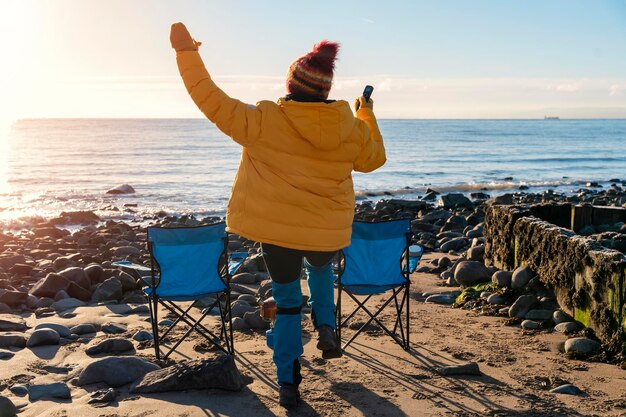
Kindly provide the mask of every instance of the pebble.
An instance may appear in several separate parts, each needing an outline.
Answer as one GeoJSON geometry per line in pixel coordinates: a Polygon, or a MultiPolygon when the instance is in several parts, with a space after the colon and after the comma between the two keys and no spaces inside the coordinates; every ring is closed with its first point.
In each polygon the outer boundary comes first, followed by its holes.
{"type": "Polygon", "coordinates": [[[578,395],[582,393],[582,392],[579,388],[572,384],[565,384],[550,390],[551,393],[560,394],[574,395],[578,395]]]}
{"type": "Polygon", "coordinates": [[[551,319],[554,313],[550,310],[540,309],[531,309],[525,316],[525,318],[529,320],[533,320],[546,321],[551,319]]]}
{"type": "Polygon", "coordinates": [[[158,326],[167,327],[173,326],[171,325],[175,323],[173,322],[175,321],[167,319],[163,319],[158,322],[158,326]]]}
{"type": "Polygon", "coordinates": [[[101,326],[101,331],[108,334],[118,334],[125,333],[127,330],[127,326],[123,324],[119,323],[109,322],[101,326]]]}
{"type": "Polygon", "coordinates": [[[427,297],[425,301],[427,303],[441,304],[446,305],[450,305],[454,303],[455,299],[456,298],[452,296],[449,294],[443,293],[441,294],[434,294],[427,297]]]}
{"type": "Polygon", "coordinates": [[[255,310],[257,311],[245,313],[243,319],[248,327],[251,329],[266,330],[270,328],[270,322],[262,317],[259,310],[255,310]]]}
{"type": "Polygon", "coordinates": [[[52,329],[56,331],[59,335],[61,337],[65,337],[63,338],[69,337],[71,333],[69,328],[63,325],[54,323],[41,323],[41,324],[36,325],[35,330],[42,329],[52,329]]]}
{"type": "Polygon", "coordinates": [[[26,345],[26,338],[21,334],[8,334],[0,334],[0,347],[5,348],[13,347],[24,348],[26,345]]]}
{"type": "Polygon", "coordinates": [[[52,329],[38,329],[33,332],[30,336],[26,344],[27,347],[34,347],[48,345],[58,345],[60,341],[60,336],[58,332],[52,329]]]}
{"type": "Polygon", "coordinates": [[[231,312],[233,317],[243,317],[245,313],[252,312],[253,312],[257,309],[246,302],[238,300],[237,300],[232,304],[231,308],[231,312]]]}
{"type": "Polygon", "coordinates": [[[27,328],[26,324],[23,318],[13,315],[2,314],[0,317],[0,332],[15,331],[19,332],[21,331],[25,331],[27,328]]]}
{"type": "Polygon", "coordinates": [[[239,296],[237,300],[239,300],[247,303],[252,306],[256,306],[258,304],[257,299],[255,296],[248,294],[243,294],[239,296]]]}
{"type": "Polygon", "coordinates": [[[10,351],[4,350],[0,350],[0,360],[11,359],[14,355],[14,353],[10,351]]]}
{"type": "Polygon", "coordinates": [[[575,338],[571,338],[566,341],[564,347],[566,353],[576,353],[587,354],[595,352],[599,350],[601,346],[599,342],[593,340],[585,337],[577,337],[575,338]]]}
{"type": "Polygon", "coordinates": [[[28,386],[22,384],[18,384],[10,387],[9,389],[14,395],[21,396],[26,396],[28,393],[28,386]]]}
{"type": "Polygon", "coordinates": [[[101,354],[114,354],[131,351],[134,351],[134,347],[133,343],[129,340],[122,338],[111,338],[102,341],[99,343],[86,349],[85,353],[91,356],[101,354]]]}
{"type": "Polygon", "coordinates": [[[559,324],[565,322],[569,322],[573,321],[573,318],[569,315],[561,310],[557,310],[553,312],[552,318],[553,322],[558,325],[559,324]]]}
{"type": "Polygon", "coordinates": [[[463,364],[446,366],[435,368],[436,372],[443,376],[464,375],[481,375],[481,372],[477,363],[475,362],[470,362],[463,364]]]}
{"type": "Polygon", "coordinates": [[[148,306],[144,305],[140,305],[129,310],[126,314],[134,314],[138,315],[145,314],[149,314],[150,310],[148,306]]]}
{"type": "Polygon", "coordinates": [[[140,330],[134,334],[132,338],[136,341],[141,342],[152,340],[154,339],[152,332],[145,330],[140,330]]]}
{"type": "Polygon", "coordinates": [[[109,403],[115,401],[116,397],[116,391],[112,388],[108,388],[110,389],[96,391],[90,394],[90,399],[87,404],[102,404],[109,403]]]}
{"type": "Polygon", "coordinates": [[[509,317],[525,318],[526,315],[531,308],[536,302],[536,297],[532,295],[522,295],[512,304],[509,310],[509,317]]]}
{"type": "Polygon", "coordinates": [[[66,383],[60,382],[55,383],[45,384],[30,385],[28,389],[29,401],[36,401],[42,399],[71,399],[71,393],[69,388],[66,383]]]}
{"type": "Polygon", "coordinates": [[[92,333],[96,333],[97,331],[97,327],[92,324],[80,324],[71,328],[70,329],[70,333],[73,334],[78,335],[82,335],[92,333]]]}
{"type": "MultiPolygon", "coordinates": [[[[498,294],[492,294],[487,297],[487,303],[492,304],[496,304],[501,305],[506,304],[506,299],[500,295],[498,294]]],[[[507,306],[507,310],[508,312],[508,308],[507,306]]]]}
{"type": "Polygon", "coordinates": [[[558,332],[567,334],[576,332],[580,327],[578,323],[574,322],[564,322],[557,324],[554,328],[554,330],[558,332]]]}
{"type": "Polygon", "coordinates": [[[524,265],[519,267],[513,272],[511,280],[511,287],[514,289],[519,289],[523,288],[527,285],[534,274],[529,266],[524,265]]]}
{"type": "Polygon", "coordinates": [[[526,330],[535,330],[540,328],[541,327],[540,323],[537,322],[532,320],[525,320],[521,322],[521,327],[526,330]]]}
{"type": "Polygon", "coordinates": [[[249,326],[248,325],[244,319],[240,317],[233,317],[232,322],[233,330],[241,331],[245,330],[249,330],[249,326]]]}

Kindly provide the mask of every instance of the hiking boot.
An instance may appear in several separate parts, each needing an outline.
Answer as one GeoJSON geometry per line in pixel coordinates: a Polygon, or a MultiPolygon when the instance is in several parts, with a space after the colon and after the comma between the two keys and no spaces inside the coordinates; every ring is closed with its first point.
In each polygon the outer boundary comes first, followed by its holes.
{"type": "Polygon", "coordinates": [[[343,355],[342,349],[338,347],[334,349],[324,350],[322,352],[322,358],[328,360],[328,359],[332,359],[341,358],[343,355]]]}
{"type": "Polygon", "coordinates": [[[318,333],[317,342],[317,347],[319,350],[326,351],[335,350],[339,348],[339,345],[337,341],[335,331],[330,326],[326,325],[321,325],[316,329],[318,333]]]}
{"type": "Polygon", "coordinates": [[[298,386],[293,384],[281,384],[279,391],[279,405],[288,408],[294,407],[299,403],[300,397],[298,386]]]}

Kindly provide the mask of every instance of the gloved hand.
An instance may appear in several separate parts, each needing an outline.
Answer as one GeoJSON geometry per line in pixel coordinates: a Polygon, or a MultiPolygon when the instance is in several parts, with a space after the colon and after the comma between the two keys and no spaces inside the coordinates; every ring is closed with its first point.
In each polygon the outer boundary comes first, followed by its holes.
{"type": "Polygon", "coordinates": [[[369,108],[373,110],[373,101],[370,97],[369,101],[366,101],[364,97],[362,96],[361,96],[356,99],[354,104],[355,110],[356,111],[357,111],[361,108],[369,108]]]}
{"type": "Polygon", "coordinates": [[[182,51],[197,51],[201,43],[194,40],[191,36],[189,32],[183,23],[178,22],[171,25],[170,38],[171,45],[177,52],[182,51]]]}

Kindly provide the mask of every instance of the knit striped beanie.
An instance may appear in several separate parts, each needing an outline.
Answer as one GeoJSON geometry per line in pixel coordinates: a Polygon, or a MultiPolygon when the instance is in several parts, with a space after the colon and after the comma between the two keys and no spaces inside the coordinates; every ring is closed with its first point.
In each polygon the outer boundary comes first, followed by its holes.
{"type": "Polygon", "coordinates": [[[314,46],[312,51],[294,61],[291,65],[288,71],[286,83],[287,90],[290,94],[307,96],[327,100],[332,84],[333,72],[335,65],[335,61],[339,47],[339,43],[323,41],[314,46]]]}

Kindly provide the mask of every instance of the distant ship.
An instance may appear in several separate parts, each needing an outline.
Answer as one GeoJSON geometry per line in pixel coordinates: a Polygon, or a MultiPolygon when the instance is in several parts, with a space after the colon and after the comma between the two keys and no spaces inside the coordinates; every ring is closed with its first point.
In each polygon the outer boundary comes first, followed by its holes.
{"type": "Polygon", "coordinates": [[[544,116],[544,120],[559,120],[559,117],[557,116],[544,116]]]}

